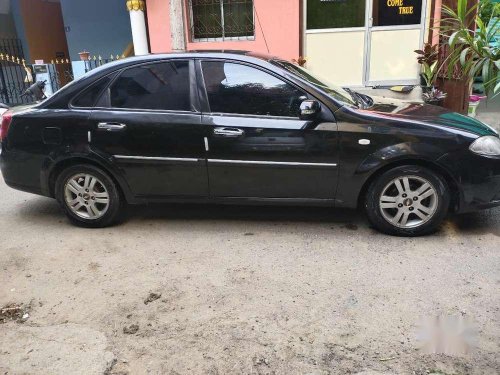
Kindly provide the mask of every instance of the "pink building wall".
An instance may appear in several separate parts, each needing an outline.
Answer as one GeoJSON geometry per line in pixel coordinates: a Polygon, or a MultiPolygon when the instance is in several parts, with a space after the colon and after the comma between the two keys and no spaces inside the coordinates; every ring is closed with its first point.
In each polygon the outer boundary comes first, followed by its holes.
{"type": "MultiPolygon", "coordinates": [[[[208,42],[192,42],[189,27],[191,22],[185,22],[187,39],[187,50],[199,50],[222,49],[245,50],[263,53],[269,53],[289,60],[298,58],[300,54],[299,48],[300,32],[300,0],[254,0],[254,5],[259,18],[255,17],[255,40],[208,42]]],[[[171,40],[169,16],[169,0],[146,0],[151,53],[171,52],[171,40]]],[[[189,10],[186,5],[185,16],[189,19],[189,10]]]]}
{"type": "Polygon", "coordinates": [[[169,0],[147,0],[146,2],[149,37],[151,52],[156,53],[167,52],[171,51],[171,36],[169,12],[169,0]]]}

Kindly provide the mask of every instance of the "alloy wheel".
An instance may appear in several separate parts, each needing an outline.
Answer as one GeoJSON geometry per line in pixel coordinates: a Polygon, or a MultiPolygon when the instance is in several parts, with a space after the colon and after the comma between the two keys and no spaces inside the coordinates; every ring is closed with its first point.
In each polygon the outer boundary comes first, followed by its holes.
{"type": "Polygon", "coordinates": [[[421,226],[432,218],[437,211],[438,203],[438,196],[435,187],[428,181],[421,177],[413,175],[408,175],[395,178],[385,186],[379,199],[379,206],[383,217],[391,224],[400,228],[413,228],[421,226]]]}
{"type": "Polygon", "coordinates": [[[82,218],[87,219],[95,220],[103,216],[108,209],[110,200],[108,192],[104,184],[96,177],[90,174],[82,173],[71,177],[66,181],[64,189],[65,199],[66,204],[74,214],[82,218]]]}

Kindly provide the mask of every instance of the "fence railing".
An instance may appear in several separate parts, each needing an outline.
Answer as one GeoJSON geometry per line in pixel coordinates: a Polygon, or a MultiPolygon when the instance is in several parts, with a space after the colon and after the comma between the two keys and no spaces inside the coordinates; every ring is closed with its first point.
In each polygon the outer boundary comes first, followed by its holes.
{"type": "Polygon", "coordinates": [[[12,38],[0,38],[0,54],[18,57],[18,58],[23,59],[25,58],[21,40],[20,39],[12,38]]]}
{"type": "MultiPolygon", "coordinates": [[[[24,94],[27,88],[34,82],[41,79],[37,75],[37,64],[30,65],[24,60],[20,41],[13,39],[0,39],[0,102],[11,105],[30,103],[34,100],[28,95],[24,94]],[[20,52],[20,56],[11,52],[20,52]]],[[[73,80],[94,69],[111,62],[125,58],[125,56],[112,55],[108,58],[103,58],[100,56],[92,56],[85,60],[75,61],[71,61],[68,59],[57,59],[51,60],[43,70],[45,74],[42,79],[46,79],[52,90],[48,92],[54,92],[73,80]]]]}
{"type": "Polygon", "coordinates": [[[12,104],[30,103],[31,99],[23,94],[32,82],[32,68],[26,64],[24,58],[22,58],[0,52],[0,102],[11,105],[12,104]]]}
{"type": "Polygon", "coordinates": [[[120,56],[118,55],[114,56],[112,55],[108,58],[102,58],[101,56],[97,56],[89,57],[89,59],[88,60],[84,60],[85,66],[85,71],[87,72],[101,66],[111,62],[125,58],[125,56],[120,56]]]}
{"type": "Polygon", "coordinates": [[[126,57],[123,55],[112,55],[108,58],[104,58],[101,56],[90,56],[86,59],[77,61],[70,61],[67,59],[59,59],[53,60],[50,62],[59,68],[57,70],[62,78],[59,80],[61,81],[58,88],[92,70],[111,62],[123,59],[126,57]]]}

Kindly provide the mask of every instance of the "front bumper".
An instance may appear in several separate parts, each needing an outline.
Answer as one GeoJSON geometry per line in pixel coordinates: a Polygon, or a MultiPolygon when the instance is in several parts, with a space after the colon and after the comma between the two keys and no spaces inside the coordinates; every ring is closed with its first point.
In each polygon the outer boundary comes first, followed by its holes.
{"type": "Polygon", "coordinates": [[[468,150],[458,152],[450,153],[443,156],[438,161],[443,167],[451,173],[458,187],[459,193],[459,199],[457,211],[460,213],[500,206],[500,157],[488,157],[477,155],[468,150]]]}

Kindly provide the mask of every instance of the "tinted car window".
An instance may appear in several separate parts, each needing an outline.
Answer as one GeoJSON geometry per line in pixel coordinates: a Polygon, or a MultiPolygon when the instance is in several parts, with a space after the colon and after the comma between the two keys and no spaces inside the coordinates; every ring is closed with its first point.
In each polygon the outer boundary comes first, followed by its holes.
{"type": "Polygon", "coordinates": [[[149,109],[164,110],[175,110],[190,111],[189,64],[187,61],[175,61],[143,65],[125,70],[117,79],[113,84],[110,91],[110,98],[111,106],[117,108],[149,109]]]}
{"type": "Polygon", "coordinates": [[[223,113],[280,116],[293,117],[298,117],[300,110],[300,103],[307,97],[304,93],[293,86],[267,73],[255,68],[240,64],[225,62],[203,62],[203,72],[211,113],[223,113]]]}
{"type": "Polygon", "coordinates": [[[73,102],[72,105],[76,107],[93,107],[100,94],[109,83],[112,79],[109,77],[103,77],[96,82],[80,94],[76,98],[73,102]]]}
{"type": "Polygon", "coordinates": [[[356,103],[349,92],[342,88],[334,85],[325,80],[314,75],[308,70],[296,64],[284,61],[279,60],[275,60],[270,62],[298,76],[319,88],[325,91],[337,100],[350,105],[356,105],[356,103]]]}

